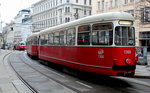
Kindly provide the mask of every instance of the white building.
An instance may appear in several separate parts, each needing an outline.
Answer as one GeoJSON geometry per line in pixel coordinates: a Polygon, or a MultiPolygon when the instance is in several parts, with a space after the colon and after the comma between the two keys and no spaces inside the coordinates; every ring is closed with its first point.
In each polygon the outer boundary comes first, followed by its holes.
{"type": "Polygon", "coordinates": [[[31,30],[32,30],[31,26],[32,28],[31,22],[30,9],[24,9],[20,11],[19,12],[15,18],[14,21],[15,19],[14,23],[15,21],[15,25],[13,29],[14,31],[14,43],[16,44],[22,41],[25,41],[27,37],[28,36],[33,33],[32,32],[31,30]]]}
{"type": "Polygon", "coordinates": [[[12,23],[6,24],[6,25],[3,29],[2,36],[3,34],[3,46],[2,47],[4,48],[9,47],[7,48],[12,48],[14,44],[14,32],[13,28],[14,26],[14,22],[10,22],[12,23]]]}
{"type": "Polygon", "coordinates": [[[92,7],[91,6],[91,1],[93,0],[40,0],[40,1],[34,4],[33,7],[32,21],[33,25],[33,32],[38,32],[43,29],[57,25],[61,24],[74,20],[91,15],[91,11],[92,7]]]}

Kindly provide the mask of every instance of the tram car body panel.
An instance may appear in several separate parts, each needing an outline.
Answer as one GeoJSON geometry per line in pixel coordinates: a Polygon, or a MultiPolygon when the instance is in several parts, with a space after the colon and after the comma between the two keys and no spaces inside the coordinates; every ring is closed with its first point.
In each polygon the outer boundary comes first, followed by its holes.
{"type": "Polygon", "coordinates": [[[38,50],[39,52],[38,47],[39,47],[38,43],[39,37],[39,33],[33,33],[32,35],[27,38],[26,43],[27,43],[26,47],[27,53],[31,56],[38,57],[38,50]]]}
{"type": "Polygon", "coordinates": [[[32,46],[27,46],[27,48],[26,49],[28,54],[32,56],[38,57],[38,45],[30,45],[32,46]]]}
{"type": "Polygon", "coordinates": [[[25,50],[26,48],[25,42],[20,42],[19,44],[15,45],[15,49],[18,50],[25,50]]]}
{"type": "Polygon", "coordinates": [[[15,49],[20,50],[25,50],[25,46],[21,46],[19,45],[15,47],[17,48],[15,49]]]}
{"type": "Polygon", "coordinates": [[[40,53],[39,58],[45,60],[49,60],[47,61],[54,62],[60,64],[65,65],[69,67],[85,71],[95,73],[102,74],[113,75],[126,74],[123,72],[127,72],[134,73],[135,67],[135,57],[134,52],[135,54],[135,48],[124,48],[106,47],[47,47],[43,46],[41,47],[40,48],[40,53]],[[127,58],[131,60],[131,62],[129,66],[126,62],[127,58]],[[50,52],[47,52],[48,51],[50,52]]]}

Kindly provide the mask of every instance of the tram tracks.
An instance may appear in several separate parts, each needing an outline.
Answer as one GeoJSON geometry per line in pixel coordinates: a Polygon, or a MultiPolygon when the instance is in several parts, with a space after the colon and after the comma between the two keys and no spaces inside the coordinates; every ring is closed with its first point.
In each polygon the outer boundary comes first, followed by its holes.
{"type": "Polygon", "coordinates": [[[22,82],[22,83],[20,81],[19,85],[20,83],[23,84],[33,93],[37,93],[37,91],[31,86],[20,76],[12,65],[10,61],[7,61],[8,58],[11,54],[14,54],[11,52],[9,53],[8,53],[5,55],[4,56],[2,60],[2,63],[5,64],[7,63],[5,62],[9,62],[8,63],[11,67],[13,70],[13,72],[14,70],[16,75],[17,73],[17,78],[18,76],[19,80],[13,80],[12,83],[16,89],[17,90],[18,90],[18,93],[19,93],[19,91],[16,86],[15,87],[15,82],[18,82],[16,83],[17,85],[20,79],[22,82]]]}
{"type": "MultiPolygon", "coordinates": [[[[77,93],[75,92],[80,93],[80,91],[77,91],[79,90],[73,88],[66,84],[63,84],[63,83],[59,81],[54,79],[55,78],[52,78],[46,74],[42,72],[39,70],[38,71],[38,67],[37,69],[35,65],[32,65],[26,62],[30,61],[32,60],[28,60],[23,58],[22,57],[20,54],[18,57],[20,61],[21,59],[22,63],[23,63],[31,69],[35,71],[35,73],[41,74],[39,76],[40,79],[40,77],[44,77],[45,78],[46,76],[46,79],[45,79],[41,80],[41,84],[43,80],[45,83],[45,80],[48,82],[50,82],[47,80],[51,80],[49,81],[53,82],[54,85],[57,86],[65,88],[64,89],[63,91],[66,91],[63,93],[77,93]]],[[[19,76],[23,79],[23,82],[24,80],[26,84],[27,82],[28,86],[29,84],[31,88],[35,91],[37,92],[35,93],[43,93],[42,88],[41,91],[39,86],[39,90],[38,87],[34,86],[36,84],[32,84],[36,82],[35,81],[39,82],[37,81],[39,80],[37,80],[33,81],[31,84],[30,80],[21,76],[20,73],[18,73],[18,72],[12,64],[10,61],[11,66],[12,66],[16,73],[20,75],[19,76]]],[[[62,77],[65,77],[61,75],[59,75],[58,73],[56,74],[62,77]]],[[[36,78],[34,79],[38,79],[38,77],[36,78]]],[[[60,93],[62,92],[57,92],[60,93]]],[[[53,71],[52,73],[54,73],[53,71]]],[[[45,93],[45,90],[44,91],[45,93]]]]}
{"type": "MultiPolygon", "coordinates": [[[[51,77],[51,75],[49,75],[50,73],[43,72],[43,70],[45,71],[48,69],[41,69],[41,65],[36,65],[37,63],[37,61],[35,65],[34,62],[35,64],[34,60],[32,60],[27,57],[24,57],[26,56],[24,53],[24,56],[21,54],[18,56],[15,57],[15,56],[16,55],[12,56],[16,58],[17,57],[17,60],[21,60],[19,61],[21,62],[32,69],[32,70],[36,71],[36,72],[41,74],[42,76],[43,78],[43,76],[51,80],[59,84],[60,85],[64,86],[66,88],[67,92],[64,93],[77,93],[75,92],[80,93],[84,92],[83,91],[79,91],[81,90],[75,88],[71,86],[70,87],[70,82],[69,84],[65,83],[69,81],[65,80],[64,81],[64,82],[51,77]]],[[[28,83],[31,87],[34,87],[32,88],[38,92],[36,93],[40,93],[41,91],[37,89],[38,88],[33,86],[36,84],[32,84],[29,79],[24,78],[22,78],[21,74],[20,76],[23,80],[24,79],[24,81],[28,83]]],[[[134,90],[135,91],[137,90],[133,88],[126,88],[129,90],[125,90],[121,88],[115,87],[114,88],[115,89],[123,92],[132,91],[134,90]]],[[[68,78],[66,77],[65,76],[54,71],[47,70],[54,74],[62,78],[66,78],[64,79],[68,78]]],[[[85,85],[85,84],[79,81],[76,81],[76,83],[80,84],[89,88],[89,90],[94,88],[88,85],[85,85]]],[[[15,72],[19,74],[21,73],[18,73],[18,71],[15,72]]],[[[121,79],[122,81],[122,78],[118,78],[121,79]]],[[[13,67],[14,69],[16,68],[14,67],[13,67]]],[[[12,63],[11,65],[13,66],[12,63]]],[[[125,81],[127,80],[126,78],[125,81]]],[[[134,81],[133,83],[135,83],[134,81]]],[[[138,84],[137,82],[136,84],[138,84]]],[[[139,89],[138,91],[140,91],[139,89]]],[[[94,91],[93,93],[95,93],[94,91]]],[[[142,83],[141,84],[142,86],[142,83]]]]}

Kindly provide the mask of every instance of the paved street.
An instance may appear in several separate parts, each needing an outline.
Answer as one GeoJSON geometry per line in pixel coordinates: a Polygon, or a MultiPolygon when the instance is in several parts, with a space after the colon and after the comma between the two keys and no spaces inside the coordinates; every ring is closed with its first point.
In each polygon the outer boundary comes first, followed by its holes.
{"type": "Polygon", "coordinates": [[[0,53],[0,93],[32,93],[28,87],[16,76],[16,72],[15,74],[14,72],[7,62],[6,58],[7,60],[6,56],[10,54],[8,53],[10,53],[12,52],[7,50],[5,51],[6,50],[1,50],[0,53]]]}
{"type": "Polygon", "coordinates": [[[135,76],[139,77],[143,77],[144,78],[145,77],[150,78],[150,52],[148,52],[147,55],[147,65],[137,65],[136,68],[135,76]]]}
{"type": "MultiPolygon", "coordinates": [[[[144,93],[149,93],[149,89],[150,83],[149,84],[150,75],[150,71],[149,73],[150,67],[148,62],[148,65],[137,65],[136,73],[135,74],[135,78],[120,77],[104,78],[98,78],[101,80],[96,81],[98,83],[94,84],[86,83],[87,81],[89,82],[89,80],[85,80],[83,81],[79,79],[78,81],[77,78],[76,78],[65,76],[68,80],[67,79],[68,83],[66,84],[70,84],[69,87],[72,87],[76,90],[82,91],[82,93],[86,92],[87,93],[91,91],[93,91],[93,93],[98,93],[98,91],[102,91],[105,90],[106,92],[104,93],[109,93],[111,92],[109,91],[114,91],[110,93],[130,92],[129,93],[137,92],[138,93],[143,93],[143,91],[147,91],[144,93]],[[127,90],[125,91],[124,92],[122,87],[124,87],[127,90]],[[71,83],[73,79],[74,81],[75,79],[75,83],[71,83]],[[83,88],[81,90],[81,85],[82,85],[83,88]],[[105,83],[103,82],[102,84],[102,81],[105,81],[105,83]],[[140,90],[135,90],[138,88],[140,90]],[[80,87],[76,88],[78,86],[80,86],[80,87]],[[123,84],[125,86],[122,86],[122,85],[123,84]],[[86,82],[85,83],[81,83],[84,82],[86,82]],[[111,83],[111,84],[108,83],[112,82],[111,83]],[[128,88],[129,86],[130,88],[130,89],[128,88]],[[100,86],[99,84],[100,82],[100,86]],[[105,84],[106,83],[108,84],[105,84]],[[121,84],[121,87],[120,85],[121,84]],[[107,88],[107,91],[106,90],[107,88]],[[142,90],[143,89],[145,90],[142,90]]],[[[8,57],[10,53],[14,53],[14,51],[10,50],[1,50],[0,53],[0,93],[33,93],[16,75],[16,74],[12,69],[10,66],[9,62],[7,62],[8,57]]],[[[25,66],[19,68],[18,66],[22,64],[16,65],[18,62],[14,60],[15,63],[14,64],[18,69],[19,70],[25,72],[24,74],[22,72],[22,75],[27,77],[24,77],[31,82],[31,85],[37,85],[35,82],[37,82],[37,81],[33,79],[29,80],[29,77],[36,76],[38,75],[30,75],[32,76],[24,75],[27,74],[29,72],[29,68],[27,71],[22,70],[25,69],[25,66]]],[[[46,72],[49,76],[52,75],[52,78],[56,79],[61,80],[58,82],[62,82],[62,81],[66,82],[66,81],[61,75],[61,78],[57,76],[55,76],[51,73],[50,75],[50,72],[46,72]]],[[[52,89],[53,91],[54,85],[52,85],[53,88],[44,87],[44,89],[41,89],[42,87],[37,86],[34,88],[36,88],[43,90],[52,89]]],[[[59,86],[55,83],[55,84],[58,89],[62,89],[60,85],[59,86]]],[[[38,67],[38,66],[33,66],[39,68],[40,70],[45,71],[45,70],[38,67]]],[[[15,54],[19,54],[24,53],[19,51],[15,54]]],[[[38,92],[41,93],[49,93],[48,91],[46,92],[38,92]]],[[[11,58],[17,59],[13,57],[14,56],[16,56],[14,55],[10,57],[11,58]]],[[[40,85],[43,83],[41,82],[43,79],[41,79],[38,81],[42,83],[40,85]]],[[[148,54],[148,60],[150,57],[149,52],[148,54]]],[[[52,91],[50,92],[54,93],[58,93],[56,92],[52,91]]],[[[55,82],[56,81],[52,81],[53,79],[51,81],[51,82],[55,82]]],[[[95,81],[90,81],[91,83],[95,81]]],[[[72,91],[68,89],[67,91],[72,91]]],[[[43,78],[43,76],[39,76],[41,77],[43,78]]],[[[147,61],[150,62],[150,60],[147,61]]],[[[33,62],[32,62],[32,63],[36,64],[33,62]]],[[[32,71],[31,71],[32,73],[34,72],[32,71]]],[[[36,72],[35,72],[36,74],[38,73],[36,72]]],[[[45,85],[44,82],[43,85],[45,85]]],[[[59,75],[61,74],[56,74],[59,75]]],[[[12,59],[11,61],[13,61],[12,59]]],[[[62,93],[61,91],[60,93],[62,93]]],[[[67,85],[66,86],[67,88],[67,85]]]]}

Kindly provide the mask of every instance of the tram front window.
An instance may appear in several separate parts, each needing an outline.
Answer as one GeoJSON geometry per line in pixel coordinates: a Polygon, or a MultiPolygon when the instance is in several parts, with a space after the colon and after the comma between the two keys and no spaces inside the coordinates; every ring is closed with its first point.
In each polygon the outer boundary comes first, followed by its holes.
{"type": "Polygon", "coordinates": [[[121,27],[116,27],[115,30],[115,43],[116,45],[127,46],[134,46],[135,44],[135,32],[133,27],[123,27],[119,26],[121,27]]]}

